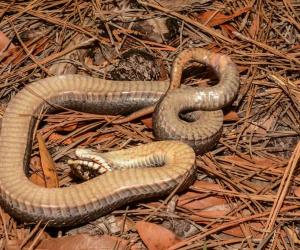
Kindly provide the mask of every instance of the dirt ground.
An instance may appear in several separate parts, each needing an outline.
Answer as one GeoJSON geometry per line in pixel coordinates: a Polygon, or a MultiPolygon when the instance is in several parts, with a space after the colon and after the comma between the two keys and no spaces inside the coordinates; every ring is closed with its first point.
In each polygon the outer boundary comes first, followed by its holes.
{"type": "MultiPolygon", "coordinates": [[[[213,1],[207,0],[125,0],[89,1],[51,0],[12,1],[0,0],[0,113],[2,117],[10,100],[27,84],[51,76],[66,74],[77,74],[112,80],[169,80],[173,59],[185,48],[201,48],[230,56],[237,66],[240,78],[240,88],[235,101],[224,109],[224,126],[221,138],[213,150],[196,157],[197,179],[193,185],[183,192],[158,199],[146,200],[128,204],[88,224],[71,228],[48,228],[41,224],[32,225],[17,221],[1,208],[0,213],[1,249],[275,249],[299,249],[300,183],[299,171],[300,143],[300,2],[296,0],[271,1],[253,0],[232,1],[224,0],[213,1]]],[[[89,114],[70,110],[43,116],[35,137],[30,164],[30,179],[38,185],[66,187],[79,182],[66,162],[78,146],[90,147],[106,152],[135,146],[155,140],[152,129],[152,113],[125,120],[119,124],[112,123],[118,116],[89,114]],[[56,172],[47,171],[46,166],[52,166],[56,172]]],[[[196,62],[190,62],[183,71],[182,84],[197,87],[216,83],[217,79],[209,68],[196,62]]]]}

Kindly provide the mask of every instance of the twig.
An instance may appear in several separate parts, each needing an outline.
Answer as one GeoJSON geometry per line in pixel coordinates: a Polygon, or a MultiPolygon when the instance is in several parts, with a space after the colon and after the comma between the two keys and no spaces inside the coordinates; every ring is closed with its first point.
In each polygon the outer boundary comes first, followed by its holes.
{"type": "Polygon", "coordinates": [[[242,40],[252,43],[274,54],[275,55],[279,56],[286,59],[290,61],[294,61],[295,63],[300,64],[300,62],[297,58],[289,56],[288,54],[284,54],[284,53],[276,49],[261,42],[259,42],[251,38],[247,37],[240,33],[236,31],[233,31],[233,34],[242,40]]]}
{"type": "Polygon", "coordinates": [[[283,202],[288,190],[288,188],[290,185],[291,179],[299,161],[300,155],[300,141],[299,141],[290,160],[282,179],[279,189],[277,193],[277,197],[275,201],[271,211],[266,225],[265,234],[271,231],[274,225],[279,212],[282,206],[283,202]]]}

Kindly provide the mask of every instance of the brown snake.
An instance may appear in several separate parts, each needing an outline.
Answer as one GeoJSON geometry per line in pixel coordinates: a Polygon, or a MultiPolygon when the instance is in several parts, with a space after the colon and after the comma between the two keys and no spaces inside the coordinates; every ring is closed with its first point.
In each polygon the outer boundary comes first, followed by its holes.
{"type": "Polygon", "coordinates": [[[169,81],[144,82],[138,81],[112,81],[77,75],[68,75],[51,77],[29,84],[12,99],[7,108],[3,118],[0,139],[0,179],[1,205],[13,216],[25,222],[36,222],[41,221],[51,226],[67,226],[83,223],[110,212],[114,209],[129,202],[148,197],[154,197],[168,194],[181,182],[181,190],[186,187],[193,181],[195,154],[190,145],[198,152],[202,153],[212,148],[218,140],[222,131],[223,115],[220,109],[232,101],[237,93],[239,86],[237,68],[228,56],[212,53],[202,49],[189,49],[180,53],[174,62],[171,76],[171,85],[176,85],[180,80],[183,68],[187,61],[195,60],[210,66],[214,69],[219,79],[218,85],[205,88],[194,88],[188,87],[171,90],[165,95],[170,83],[169,81]],[[134,148],[102,154],[104,158],[109,160],[113,165],[125,167],[137,167],[124,170],[116,170],[83,183],[64,188],[45,188],[35,185],[27,178],[28,164],[31,152],[33,133],[36,122],[36,117],[43,110],[50,112],[56,111],[56,105],[77,110],[105,114],[127,114],[159,102],[153,115],[154,133],[157,139],[176,140],[182,141],[168,141],[156,142],[134,148]],[[199,120],[187,122],[179,118],[179,113],[184,113],[197,110],[202,110],[199,120]],[[149,168],[138,168],[146,165],[149,168]]]}

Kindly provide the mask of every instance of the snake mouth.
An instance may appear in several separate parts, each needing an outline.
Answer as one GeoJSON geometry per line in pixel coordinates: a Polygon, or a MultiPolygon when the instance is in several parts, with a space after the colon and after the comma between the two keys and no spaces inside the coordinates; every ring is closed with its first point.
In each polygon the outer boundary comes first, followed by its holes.
{"type": "Polygon", "coordinates": [[[104,174],[109,171],[112,171],[112,167],[110,163],[104,158],[101,155],[101,154],[93,150],[89,149],[82,148],[78,148],[75,152],[75,155],[77,159],[73,160],[74,159],[69,159],[67,163],[71,168],[72,172],[78,177],[83,180],[88,180],[100,175],[104,174]]]}

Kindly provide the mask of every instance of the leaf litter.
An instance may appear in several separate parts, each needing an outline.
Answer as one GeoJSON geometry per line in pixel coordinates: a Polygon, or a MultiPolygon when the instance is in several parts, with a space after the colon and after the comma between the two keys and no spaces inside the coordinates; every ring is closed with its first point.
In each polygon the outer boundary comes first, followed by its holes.
{"type": "MultiPolygon", "coordinates": [[[[116,210],[108,215],[81,227],[55,230],[46,228],[41,225],[27,225],[16,221],[0,209],[1,227],[0,245],[2,249],[191,249],[291,249],[299,247],[299,220],[300,204],[299,177],[300,91],[299,16],[300,6],[297,1],[229,1],[189,0],[163,1],[66,1],[33,1],[0,1],[0,115],[2,116],[9,101],[26,84],[48,76],[73,73],[108,79],[116,77],[133,80],[154,79],[164,80],[168,78],[173,59],[180,50],[190,47],[201,47],[216,52],[229,54],[239,68],[241,85],[239,94],[232,105],[224,109],[224,128],[222,137],[215,149],[197,158],[197,181],[183,193],[159,200],[141,201],[116,210]],[[137,59],[143,67],[136,67],[134,63],[137,59]]],[[[44,114],[37,132],[38,141],[34,141],[30,166],[30,179],[36,184],[47,187],[56,186],[63,187],[77,183],[65,162],[77,146],[88,146],[105,152],[126,148],[153,141],[151,114],[147,111],[128,118],[118,116],[98,115],[66,110],[56,114],[44,114]]],[[[183,84],[194,85],[209,82],[207,74],[199,73],[199,65],[187,65],[183,84]]]]}

